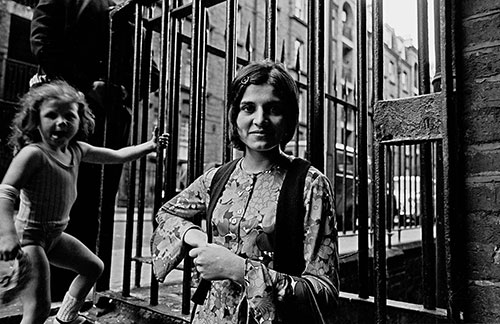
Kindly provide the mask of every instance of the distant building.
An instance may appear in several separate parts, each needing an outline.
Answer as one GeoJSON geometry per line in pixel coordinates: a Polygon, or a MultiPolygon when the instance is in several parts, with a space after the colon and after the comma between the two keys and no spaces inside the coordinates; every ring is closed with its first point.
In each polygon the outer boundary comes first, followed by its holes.
{"type": "MultiPolygon", "coordinates": [[[[1,118],[0,149],[5,150],[5,141],[8,135],[8,124],[13,114],[15,101],[27,90],[29,78],[36,72],[37,66],[31,54],[29,42],[29,27],[33,9],[27,5],[34,5],[36,1],[20,1],[5,0],[0,2],[0,58],[0,113],[6,118],[1,118]]],[[[325,2],[325,86],[325,92],[350,104],[356,105],[357,52],[356,29],[356,9],[354,0],[341,1],[334,0],[325,2]]],[[[278,1],[276,59],[282,60],[295,78],[305,86],[307,82],[308,57],[307,48],[307,6],[309,2],[305,0],[278,1]]],[[[384,95],[387,99],[417,95],[417,49],[396,34],[390,26],[385,26],[384,40],[385,76],[384,95]]],[[[224,60],[208,52],[207,57],[207,73],[205,133],[205,165],[210,166],[221,161],[222,116],[225,112],[223,95],[225,86],[223,80],[224,60]]],[[[238,56],[243,59],[258,60],[264,58],[264,47],[265,7],[252,0],[240,0],[238,8],[237,45],[238,56]]],[[[189,122],[190,44],[184,44],[180,77],[181,87],[179,141],[178,145],[179,173],[184,174],[187,159],[189,122]]],[[[327,106],[332,123],[337,125],[336,142],[351,148],[355,146],[356,130],[355,119],[352,112],[337,107],[337,112],[333,113],[331,104],[327,106]]],[[[208,45],[224,50],[226,36],[225,5],[222,3],[208,10],[207,31],[208,45]]],[[[305,89],[301,89],[298,137],[295,145],[289,145],[290,153],[305,155],[307,98],[305,89]]],[[[152,96],[150,119],[155,118],[157,109],[157,96],[152,96]]],[[[4,172],[9,160],[9,154],[1,154],[0,173],[4,172]]],[[[159,37],[155,34],[154,55],[159,62],[159,37]]],[[[186,20],[183,26],[184,31],[191,31],[190,21],[186,20]]],[[[371,47],[371,32],[368,36],[368,53],[371,47]]],[[[326,149],[333,152],[339,149],[331,143],[332,147],[326,149]]],[[[179,186],[185,186],[185,180],[179,180],[179,186]]],[[[334,177],[334,171],[327,171],[330,177],[334,177]]],[[[371,71],[369,67],[368,76],[370,81],[371,71]]],[[[367,92],[371,93],[370,83],[367,92]]]]}

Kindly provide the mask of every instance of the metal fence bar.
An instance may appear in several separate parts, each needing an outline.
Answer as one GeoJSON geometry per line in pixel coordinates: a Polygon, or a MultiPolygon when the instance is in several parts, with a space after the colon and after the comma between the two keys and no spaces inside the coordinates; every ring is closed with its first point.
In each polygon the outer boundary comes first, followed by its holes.
{"type": "MultiPolygon", "coordinates": [[[[157,128],[160,134],[165,133],[165,119],[167,116],[167,104],[166,100],[167,96],[166,90],[167,86],[167,79],[168,67],[167,63],[168,57],[168,31],[170,18],[169,11],[170,0],[162,0],[161,16],[160,37],[159,81],[159,92],[157,128]]],[[[156,215],[162,204],[162,195],[164,187],[163,175],[164,163],[164,150],[158,147],[156,151],[156,166],[155,164],[156,173],[154,190],[153,215],[156,215]]],[[[158,305],[158,283],[152,271],[151,273],[150,305],[158,305]]],[[[155,229],[158,225],[153,216],[153,229],[155,229]]],[[[169,145],[170,148],[175,145],[169,145]]]]}
{"type": "Polygon", "coordinates": [[[446,294],[447,288],[446,258],[445,243],[446,245],[445,237],[445,233],[443,209],[443,152],[442,143],[440,140],[436,145],[435,158],[436,156],[436,184],[435,188],[436,194],[436,240],[437,270],[437,306],[439,307],[446,308],[446,304],[447,298],[446,294]]]}
{"type": "Polygon", "coordinates": [[[432,191],[432,166],[431,151],[432,147],[430,141],[420,145],[420,156],[421,166],[420,179],[421,217],[422,221],[421,225],[422,231],[422,248],[423,296],[423,306],[427,309],[436,309],[436,264],[435,255],[434,232],[434,213],[432,191]]]}
{"type": "MultiPolygon", "coordinates": [[[[236,26],[237,20],[236,22],[238,7],[238,0],[227,0],[226,7],[226,28],[227,38],[226,42],[225,73],[224,99],[228,97],[228,91],[230,83],[235,75],[236,65],[236,49],[237,43],[236,26]]],[[[229,162],[232,158],[232,150],[231,148],[228,134],[229,124],[227,109],[224,109],[223,120],[223,151],[222,162],[229,162]]],[[[224,101],[226,108],[228,103],[224,101]]]]}
{"type": "Polygon", "coordinates": [[[459,243],[452,240],[457,237],[458,226],[455,222],[460,219],[461,213],[459,206],[458,193],[459,187],[456,183],[459,177],[458,172],[459,153],[458,123],[458,118],[453,95],[454,88],[453,71],[453,30],[457,30],[455,24],[458,19],[454,19],[456,14],[453,10],[453,5],[458,5],[450,0],[440,0],[441,40],[442,43],[441,50],[442,91],[443,97],[443,179],[444,183],[443,192],[443,208],[445,237],[448,238],[445,242],[448,297],[448,315],[451,320],[460,321],[461,315],[459,304],[460,294],[460,271],[461,265],[458,263],[459,243]]]}
{"type": "Polygon", "coordinates": [[[265,31],[265,47],[264,56],[270,60],[275,61],[276,57],[276,42],[277,20],[276,22],[277,14],[277,0],[266,0],[266,8],[265,31]]]}
{"type": "MultiPolygon", "coordinates": [[[[124,258],[122,296],[126,297],[130,296],[130,282],[132,255],[133,235],[136,189],[136,161],[130,162],[129,177],[129,184],[126,219],[125,240],[124,258]]],[[[140,99],[140,86],[141,60],[142,34],[142,19],[141,15],[143,7],[139,4],[135,4],[135,18],[134,41],[134,59],[133,74],[132,107],[133,111],[132,128],[132,145],[136,145],[138,140],[139,103],[140,99]]]]}
{"type": "MultiPolygon", "coordinates": [[[[386,271],[385,236],[385,183],[384,166],[385,162],[384,155],[384,149],[378,138],[374,139],[374,167],[375,197],[375,233],[374,256],[375,286],[375,296],[376,316],[375,320],[377,324],[385,324],[387,312],[386,271]]],[[[373,0],[373,38],[372,42],[373,46],[373,74],[374,102],[379,101],[383,99],[383,82],[384,78],[383,71],[383,59],[384,55],[383,50],[384,46],[383,39],[383,0],[373,0]]]]}
{"type": "Polygon", "coordinates": [[[324,1],[320,0],[316,0],[308,2],[308,33],[309,47],[308,51],[309,55],[308,60],[308,100],[309,106],[307,146],[309,154],[308,158],[312,164],[320,171],[324,172],[324,100],[325,96],[324,85],[324,28],[324,1]]]}

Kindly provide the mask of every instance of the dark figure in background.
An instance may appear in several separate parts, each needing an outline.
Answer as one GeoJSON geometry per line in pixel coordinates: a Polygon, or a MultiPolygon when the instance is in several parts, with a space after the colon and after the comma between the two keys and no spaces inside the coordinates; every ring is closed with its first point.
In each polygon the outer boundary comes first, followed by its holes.
{"type": "MultiPolygon", "coordinates": [[[[34,11],[31,29],[31,42],[32,50],[42,70],[49,80],[56,79],[63,79],[83,92],[95,117],[96,125],[94,135],[88,140],[91,145],[104,145],[115,150],[128,144],[131,119],[130,104],[130,93],[132,77],[133,37],[133,27],[127,19],[113,33],[113,51],[119,46],[120,60],[129,60],[129,64],[122,64],[117,74],[111,76],[108,93],[107,86],[103,81],[107,74],[108,51],[110,36],[110,12],[116,4],[107,0],[40,0],[34,11]],[[106,120],[106,140],[104,136],[104,128],[106,120]]],[[[82,163],[78,180],[78,197],[71,211],[71,221],[66,231],[79,239],[95,253],[99,229],[99,217],[101,174],[101,166],[82,163]]],[[[101,219],[105,219],[100,237],[112,242],[115,200],[123,165],[111,165],[104,168],[103,198],[101,210],[101,219]]],[[[61,300],[68,284],[74,275],[68,272],[52,268],[52,276],[58,284],[52,287],[52,300],[61,300]]],[[[105,271],[102,277],[109,278],[111,251],[107,252],[110,256],[102,255],[100,250],[100,255],[105,264],[105,271]]],[[[105,283],[103,288],[98,290],[109,289],[105,283]]]]}

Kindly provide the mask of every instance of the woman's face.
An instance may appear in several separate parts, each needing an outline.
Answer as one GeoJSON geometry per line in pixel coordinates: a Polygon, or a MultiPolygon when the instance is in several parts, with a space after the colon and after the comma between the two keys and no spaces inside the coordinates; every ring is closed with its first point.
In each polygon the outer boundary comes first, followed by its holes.
{"type": "Polygon", "coordinates": [[[80,118],[78,112],[78,106],[76,103],[72,103],[51,99],[43,102],[40,107],[40,123],[39,128],[43,141],[54,148],[67,146],[71,139],[75,136],[79,129],[80,118]]]}
{"type": "Polygon", "coordinates": [[[258,85],[251,84],[247,88],[240,102],[240,109],[236,121],[239,137],[246,147],[245,151],[266,152],[278,148],[286,130],[286,123],[284,115],[284,108],[280,99],[275,95],[273,86],[266,84],[258,85]]]}

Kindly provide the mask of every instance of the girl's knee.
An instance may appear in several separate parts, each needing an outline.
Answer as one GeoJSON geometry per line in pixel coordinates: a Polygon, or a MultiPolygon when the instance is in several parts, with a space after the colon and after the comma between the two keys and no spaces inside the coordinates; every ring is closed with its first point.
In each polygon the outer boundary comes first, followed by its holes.
{"type": "Polygon", "coordinates": [[[100,258],[96,257],[92,261],[90,265],[84,269],[84,273],[81,273],[95,278],[101,277],[100,276],[104,270],[104,265],[103,261],[100,258]]]}

